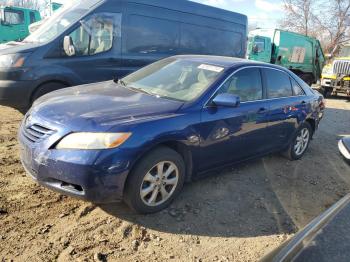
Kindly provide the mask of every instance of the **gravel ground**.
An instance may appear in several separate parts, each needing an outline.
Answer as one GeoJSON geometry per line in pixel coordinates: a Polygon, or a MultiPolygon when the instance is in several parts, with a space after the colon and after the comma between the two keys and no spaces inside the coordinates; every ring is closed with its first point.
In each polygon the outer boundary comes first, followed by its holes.
{"type": "Polygon", "coordinates": [[[337,151],[337,142],[343,135],[350,135],[350,102],[340,99],[328,99],[326,115],[305,157],[299,161],[291,162],[278,155],[274,155],[248,162],[210,177],[186,185],[182,194],[169,208],[161,213],[147,216],[133,214],[123,203],[107,206],[98,206],[58,194],[37,185],[25,175],[19,160],[16,134],[22,115],[11,109],[0,106],[0,261],[149,261],[255,261],[290,237],[299,229],[347,193],[350,188],[350,167],[343,160],[337,151]]]}

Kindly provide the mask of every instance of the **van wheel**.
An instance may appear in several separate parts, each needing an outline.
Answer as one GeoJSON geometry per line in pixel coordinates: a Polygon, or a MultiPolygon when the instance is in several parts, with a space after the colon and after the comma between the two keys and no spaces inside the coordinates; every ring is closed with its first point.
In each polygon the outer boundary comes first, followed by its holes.
{"type": "Polygon", "coordinates": [[[149,153],[141,159],[129,175],[125,188],[124,201],[134,210],[139,213],[155,213],[169,206],[172,201],[178,196],[183,186],[185,179],[185,166],[183,158],[175,151],[166,147],[159,147],[149,153]]]}
{"type": "Polygon", "coordinates": [[[31,100],[31,104],[35,102],[37,99],[46,94],[60,89],[68,87],[68,86],[62,83],[58,82],[51,82],[43,84],[36,89],[33,94],[31,100]]]}
{"type": "Polygon", "coordinates": [[[302,157],[305,153],[310,143],[312,136],[313,133],[311,125],[308,122],[304,122],[299,128],[294,136],[290,145],[285,153],[285,155],[288,159],[293,160],[298,160],[302,158],[302,157]]]}

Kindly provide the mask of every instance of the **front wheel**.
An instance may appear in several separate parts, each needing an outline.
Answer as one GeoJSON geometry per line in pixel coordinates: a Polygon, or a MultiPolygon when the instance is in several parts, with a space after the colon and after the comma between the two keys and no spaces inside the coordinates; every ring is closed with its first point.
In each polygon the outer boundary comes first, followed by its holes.
{"type": "Polygon", "coordinates": [[[176,197],[180,192],[183,186],[185,179],[185,165],[182,157],[175,151],[166,147],[161,147],[154,150],[141,159],[131,173],[126,184],[124,199],[127,204],[133,209],[139,213],[152,213],[157,212],[167,207],[176,197]]]}
{"type": "Polygon", "coordinates": [[[287,151],[286,152],[286,156],[291,160],[297,160],[302,158],[302,157],[305,153],[310,143],[312,136],[312,128],[309,123],[305,122],[299,128],[294,136],[292,141],[287,151]]]}

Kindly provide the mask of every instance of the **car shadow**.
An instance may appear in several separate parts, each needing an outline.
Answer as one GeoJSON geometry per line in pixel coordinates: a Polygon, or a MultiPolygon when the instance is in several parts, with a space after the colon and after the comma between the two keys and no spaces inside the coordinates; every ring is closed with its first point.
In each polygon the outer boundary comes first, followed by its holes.
{"type": "Polygon", "coordinates": [[[251,161],[231,169],[216,173],[212,173],[211,177],[207,177],[185,185],[183,191],[170,207],[159,213],[147,215],[139,215],[134,213],[123,203],[111,205],[105,205],[99,206],[105,211],[114,216],[145,227],[159,231],[177,234],[185,234],[202,236],[223,237],[250,237],[264,235],[291,233],[296,231],[296,227],[293,222],[285,211],[278,198],[274,193],[271,187],[269,179],[264,169],[263,160],[259,160],[251,161]]]}

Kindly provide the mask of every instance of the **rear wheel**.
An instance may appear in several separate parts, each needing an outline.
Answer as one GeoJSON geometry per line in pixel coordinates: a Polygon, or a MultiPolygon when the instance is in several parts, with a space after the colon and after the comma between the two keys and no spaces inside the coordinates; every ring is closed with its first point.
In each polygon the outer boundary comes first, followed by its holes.
{"type": "Polygon", "coordinates": [[[302,157],[305,153],[310,143],[312,137],[312,133],[313,133],[311,125],[307,122],[304,122],[297,131],[293,138],[293,139],[287,151],[285,152],[287,157],[291,160],[297,160],[302,158],[302,157]]]}
{"type": "Polygon", "coordinates": [[[177,196],[180,192],[183,186],[185,178],[185,165],[182,157],[175,151],[166,147],[161,147],[152,151],[140,160],[131,173],[126,184],[124,201],[133,209],[139,213],[152,213],[157,212],[167,207],[177,196]]]}

